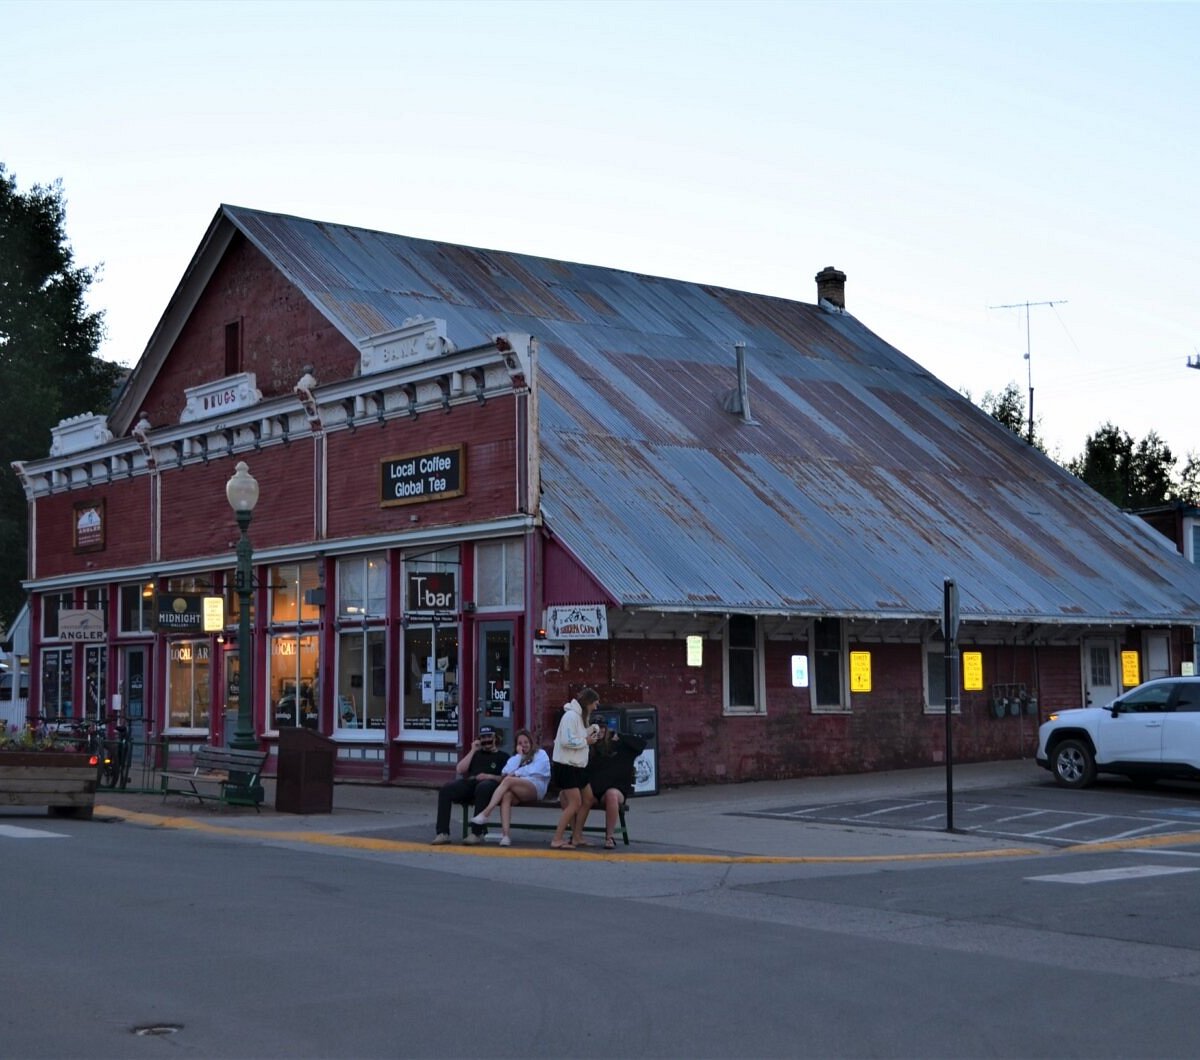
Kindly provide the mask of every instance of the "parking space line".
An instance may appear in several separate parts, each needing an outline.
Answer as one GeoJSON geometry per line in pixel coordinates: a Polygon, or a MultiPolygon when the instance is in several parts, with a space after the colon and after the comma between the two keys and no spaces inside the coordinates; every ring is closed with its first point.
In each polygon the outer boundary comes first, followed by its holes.
{"type": "Polygon", "coordinates": [[[1091,816],[1082,816],[1077,820],[1066,822],[1060,825],[1035,832],[1029,834],[1035,837],[1054,835],[1053,834],[1088,825],[1093,825],[1105,819],[1102,815],[1095,815],[1091,816]]]}
{"type": "Polygon", "coordinates": [[[995,819],[993,823],[1000,824],[1023,819],[1030,817],[1044,816],[1048,813],[1055,813],[1060,811],[1040,810],[1033,810],[995,819]]]}
{"type": "Polygon", "coordinates": [[[1152,866],[1128,866],[1070,873],[1026,877],[1032,882],[1048,882],[1081,885],[1139,879],[1156,876],[1171,875],[1196,872],[1200,869],[1184,867],[1152,866]]]}
{"type": "Polygon", "coordinates": [[[933,804],[926,800],[921,800],[887,807],[861,814],[857,814],[849,819],[856,820],[866,819],[887,814],[900,812],[914,809],[933,804]]]}
{"type": "Polygon", "coordinates": [[[65,834],[52,832],[40,829],[35,829],[9,825],[0,825],[0,835],[8,838],[27,839],[58,838],[70,838],[65,834]]]}

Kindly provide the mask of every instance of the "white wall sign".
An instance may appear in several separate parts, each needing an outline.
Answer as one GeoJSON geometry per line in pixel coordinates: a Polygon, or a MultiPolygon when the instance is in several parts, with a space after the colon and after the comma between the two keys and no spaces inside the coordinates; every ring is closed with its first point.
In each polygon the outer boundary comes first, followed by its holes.
{"type": "Polygon", "coordinates": [[[791,682],[793,687],[808,687],[808,659],[806,655],[793,655],[791,658],[791,682]]]}
{"type": "Polygon", "coordinates": [[[240,373],[185,389],[186,405],[180,417],[180,423],[191,422],[210,418],[226,412],[244,409],[258,404],[263,398],[256,385],[255,373],[240,373]]]}
{"type": "Polygon", "coordinates": [[[581,604],[579,605],[557,605],[548,607],[546,614],[546,638],[552,640],[591,639],[608,639],[607,612],[606,606],[602,604],[581,604]]]}
{"type": "Polygon", "coordinates": [[[59,629],[59,639],[67,641],[85,642],[102,641],[106,639],[104,616],[101,609],[64,609],[58,611],[59,629]]]}
{"type": "Polygon", "coordinates": [[[401,327],[369,336],[360,341],[360,375],[366,375],[406,365],[418,363],[456,352],[455,344],[446,337],[446,321],[440,318],[408,318],[401,327]]]}

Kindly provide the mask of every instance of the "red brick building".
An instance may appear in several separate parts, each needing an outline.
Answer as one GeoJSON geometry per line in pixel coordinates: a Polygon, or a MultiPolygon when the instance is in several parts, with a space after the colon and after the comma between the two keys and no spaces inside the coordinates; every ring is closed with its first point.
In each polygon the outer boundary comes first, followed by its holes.
{"type": "Polygon", "coordinates": [[[334,741],[338,776],[382,781],[444,778],[483,720],[550,740],[556,708],[584,684],[598,688],[604,705],[655,705],[661,783],[728,781],[925,765],[942,760],[944,746],[943,581],[953,577],[960,590],[964,689],[954,722],[956,758],[974,760],[1030,754],[1040,715],[1194,663],[1193,626],[1200,623],[1200,571],[845,312],[845,275],[821,271],[817,305],[222,206],[112,411],[60,424],[49,456],[17,464],[30,506],[31,712],[107,717],[120,708],[141,735],[167,739],[179,751],[230,740],[241,700],[235,555],[239,532],[224,487],[242,461],[261,487],[248,532],[254,548],[250,696],[256,737],[270,750],[288,727],[311,727],[334,741]],[[204,598],[224,601],[204,628],[204,598]]]}

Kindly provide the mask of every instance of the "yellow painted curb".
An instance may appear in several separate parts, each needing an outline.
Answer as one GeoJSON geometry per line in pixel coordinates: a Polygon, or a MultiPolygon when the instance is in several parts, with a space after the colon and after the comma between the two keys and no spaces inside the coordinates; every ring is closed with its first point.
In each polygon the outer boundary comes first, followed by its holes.
{"type": "Polygon", "coordinates": [[[207,822],[188,817],[174,817],[144,813],[97,805],[94,811],[143,826],[195,831],[210,834],[248,836],[258,839],[380,852],[425,854],[431,856],[448,856],[568,859],[655,863],[708,864],[815,864],[914,861],[972,860],[1038,855],[1047,851],[1031,848],[1011,848],[981,851],[930,852],[917,854],[821,856],[682,854],[628,852],[618,853],[604,852],[602,847],[589,848],[585,851],[542,848],[503,848],[482,845],[470,847],[450,844],[434,847],[428,844],[317,832],[251,830],[207,822]]]}

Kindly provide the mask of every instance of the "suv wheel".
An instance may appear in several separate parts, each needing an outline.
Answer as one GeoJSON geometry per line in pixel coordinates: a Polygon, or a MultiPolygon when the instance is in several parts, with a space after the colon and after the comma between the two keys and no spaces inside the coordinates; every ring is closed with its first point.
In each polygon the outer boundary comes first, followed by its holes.
{"type": "Polygon", "coordinates": [[[1094,757],[1090,748],[1083,741],[1075,739],[1066,739],[1057,744],[1052,755],[1054,777],[1059,784],[1071,788],[1082,788],[1088,786],[1094,781],[1096,774],[1094,757]]]}

